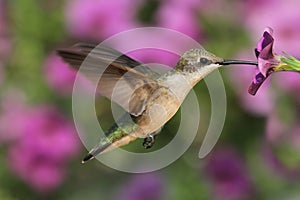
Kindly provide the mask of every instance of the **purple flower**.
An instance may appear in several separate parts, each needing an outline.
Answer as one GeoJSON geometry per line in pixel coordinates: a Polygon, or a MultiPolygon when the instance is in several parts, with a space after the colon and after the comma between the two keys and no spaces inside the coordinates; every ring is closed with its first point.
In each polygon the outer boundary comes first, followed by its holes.
{"type": "MultiPolygon", "coordinates": [[[[244,16],[244,23],[245,25],[251,33],[250,36],[252,36],[255,41],[258,36],[259,38],[258,33],[267,25],[273,28],[276,32],[276,46],[274,46],[275,52],[279,52],[283,50],[287,50],[289,54],[291,54],[299,58],[300,56],[300,39],[299,41],[300,29],[299,25],[300,17],[299,7],[300,5],[300,1],[294,0],[279,1],[277,0],[261,0],[263,1],[255,0],[248,0],[241,5],[244,9],[242,13],[244,16]],[[280,13],[280,17],[278,17],[278,13],[280,13]]],[[[283,81],[279,78],[280,82],[282,86],[286,84],[286,81],[290,82],[294,86],[298,84],[297,78],[293,78],[294,82],[288,78],[283,81]]],[[[289,76],[290,75],[278,74],[275,78],[280,77],[289,76]]],[[[298,94],[299,90],[293,90],[292,95],[298,94]]],[[[298,76],[298,74],[287,73],[293,76],[298,76]]],[[[286,91],[290,91],[291,90],[286,87],[286,91]]]]}
{"type": "Polygon", "coordinates": [[[50,55],[46,60],[44,66],[44,68],[46,79],[50,87],[59,93],[63,95],[68,95],[72,93],[73,86],[75,79],[76,75],[76,71],[70,68],[70,66],[64,62],[62,60],[59,56],[55,55],[50,55]]]}
{"type": "Polygon", "coordinates": [[[258,68],[261,74],[266,77],[268,71],[275,65],[279,64],[279,60],[275,58],[273,51],[273,45],[274,41],[273,34],[273,30],[270,28],[266,28],[263,34],[263,36],[260,40],[257,45],[257,47],[255,50],[256,56],[258,60],[258,68]]]}
{"type": "Polygon", "coordinates": [[[55,109],[51,107],[30,107],[21,103],[15,103],[19,101],[12,100],[4,105],[3,111],[0,118],[0,136],[7,135],[11,135],[8,138],[0,137],[2,141],[8,145],[8,160],[12,170],[18,176],[32,187],[39,192],[48,192],[55,189],[61,184],[64,179],[66,165],[69,159],[77,155],[80,146],[74,126],[55,109]]]}
{"type": "Polygon", "coordinates": [[[247,172],[245,164],[243,161],[235,151],[228,149],[223,149],[215,152],[211,154],[207,161],[205,168],[205,172],[209,181],[211,182],[212,190],[217,199],[228,200],[249,199],[253,194],[253,186],[251,182],[250,178],[247,172]]]}
{"type": "Polygon", "coordinates": [[[267,78],[273,71],[273,68],[278,65],[280,61],[279,57],[275,56],[273,52],[273,47],[274,39],[272,35],[274,31],[270,28],[266,28],[264,32],[262,37],[259,41],[255,50],[256,56],[258,60],[258,71],[255,76],[252,83],[249,88],[248,91],[250,94],[255,95],[258,90],[263,83],[267,78]]]}
{"type": "Polygon", "coordinates": [[[116,199],[121,200],[141,200],[139,199],[148,200],[159,200],[163,199],[163,183],[161,179],[162,178],[157,175],[153,174],[141,174],[137,175],[134,175],[132,179],[127,183],[124,186],[118,198],[116,199]]]}
{"type": "Polygon", "coordinates": [[[125,0],[121,1],[115,0],[104,1],[100,0],[69,0],[65,11],[66,15],[67,26],[71,34],[77,37],[93,40],[102,40],[112,35],[125,30],[135,27],[136,21],[135,23],[134,18],[136,13],[135,8],[139,5],[139,1],[125,0]]]}

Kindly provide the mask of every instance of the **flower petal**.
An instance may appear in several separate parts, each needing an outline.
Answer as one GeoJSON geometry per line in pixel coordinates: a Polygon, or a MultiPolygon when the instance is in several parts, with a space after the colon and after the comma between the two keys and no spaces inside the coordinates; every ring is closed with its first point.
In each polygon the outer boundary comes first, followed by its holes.
{"type": "Polygon", "coordinates": [[[255,95],[262,84],[266,79],[268,77],[266,77],[261,73],[260,72],[257,74],[256,75],[252,82],[250,86],[249,85],[248,93],[252,95],[255,95]]]}

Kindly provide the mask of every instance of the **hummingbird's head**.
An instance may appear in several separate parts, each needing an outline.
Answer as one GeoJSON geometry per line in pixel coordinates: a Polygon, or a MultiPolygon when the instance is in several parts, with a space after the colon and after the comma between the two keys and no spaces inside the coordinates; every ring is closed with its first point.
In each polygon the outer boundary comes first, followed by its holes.
{"type": "Polygon", "coordinates": [[[194,72],[198,72],[204,75],[204,76],[221,66],[223,65],[219,64],[225,60],[222,58],[218,57],[202,48],[198,48],[196,49],[192,49],[184,53],[177,64],[176,69],[185,72],[193,73],[194,72]]]}
{"type": "Polygon", "coordinates": [[[197,73],[198,71],[198,75],[203,78],[204,77],[214,70],[222,66],[229,65],[258,65],[257,61],[234,60],[230,59],[225,59],[218,57],[215,55],[207,51],[202,47],[196,49],[192,49],[184,53],[177,64],[176,67],[177,70],[186,73],[197,73]]]}

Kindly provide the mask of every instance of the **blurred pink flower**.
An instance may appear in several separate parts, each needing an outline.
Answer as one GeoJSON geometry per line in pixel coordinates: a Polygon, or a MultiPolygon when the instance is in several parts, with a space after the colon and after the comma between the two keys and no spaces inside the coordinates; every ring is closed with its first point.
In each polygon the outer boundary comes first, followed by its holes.
{"type": "Polygon", "coordinates": [[[130,52],[125,55],[127,55],[145,64],[148,63],[157,63],[166,65],[169,67],[174,67],[177,63],[179,59],[179,56],[170,52],[158,49],[140,49],[142,50],[138,50],[130,52]]]}
{"type": "Polygon", "coordinates": [[[209,181],[211,181],[212,190],[216,198],[216,199],[229,200],[251,199],[251,197],[254,193],[252,183],[249,176],[244,162],[234,150],[230,149],[220,149],[214,152],[207,158],[207,162],[205,166],[205,172],[209,181]]]}
{"type": "Polygon", "coordinates": [[[300,42],[299,38],[300,32],[300,28],[299,24],[300,18],[300,14],[299,9],[300,5],[300,1],[296,0],[288,0],[284,1],[278,0],[265,0],[261,1],[255,0],[247,0],[243,5],[243,14],[245,18],[245,27],[247,27],[250,32],[250,36],[252,36],[255,41],[259,36],[262,30],[267,26],[271,27],[275,30],[276,44],[274,47],[276,51],[280,52],[284,50],[290,54],[294,55],[296,57],[300,57],[300,42]]]}
{"type": "Polygon", "coordinates": [[[150,174],[142,174],[134,175],[132,179],[127,183],[126,183],[124,188],[120,193],[120,195],[116,198],[119,200],[142,200],[140,199],[147,200],[160,200],[164,199],[163,196],[163,185],[162,178],[157,175],[157,174],[152,173],[150,174]]]}
{"type": "MultiPolygon", "coordinates": [[[[17,140],[14,144],[29,148],[36,150],[41,154],[44,154],[57,160],[63,160],[67,157],[71,157],[75,155],[78,151],[78,141],[76,132],[73,125],[57,112],[54,108],[48,107],[39,107],[33,109],[31,108],[25,113],[27,118],[21,127],[15,127],[19,129],[17,130],[23,132],[21,138],[17,140]]],[[[11,146],[14,147],[14,145],[11,146]]]]}
{"type": "MultiPolygon", "coordinates": [[[[254,114],[259,115],[265,116],[269,115],[274,107],[274,100],[271,94],[270,85],[267,81],[260,89],[260,92],[256,94],[256,96],[249,95],[247,92],[249,86],[249,82],[253,79],[251,75],[255,73],[255,68],[251,69],[249,66],[245,66],[241,65],[242,66],[233,66],[228,70],[228,74],[230,82],[232,82],[231,86],[232,86],[234,91],[238,96],[241,106],[247,111],[254,114]]],[[[246,51],[237,56],[243,60],[251,59],[246,51]]]]}
{"type": "Polygon", "coordinates": [[[76,75],[76,71],[72,69],[69,65],[64,62],[63,61],[59,56],[51,54],[48,58],[47,57],[44,66],[44,70],[47,82],[51,88],[63,95],[70,95],[72,92],[73,86],[75,79],[76,75]]]}
{"type": "Polygon", "coordinates": [[[39,154],[38,149],[30,148],[18,144],[12,147],[8,152],[9,160],[11,166],[11,170],[23,180],[33,188],[37,191],[44,193],[49,192],[55,189],[60,185],[61,185],[64,179],[65,173],[65,167],[62,163],[56,162],[52,158],[50,159],[45,155],[39,154]]]}
{"type": "Polygon", "coordinates": [[[6,102],[3,108],[0,119],[0,134],[2,142],[6,142],[8,146],[8,159],[12,170],[22,179],[39,192],[48,192],[58,187],[62,182],[64,178],[65,169],[67,162],[79,152],[80,145],[74,126],[55,109],[51,107],[30,107],[12,99],[11,102],[6,102]],[[4,135],[9,135],[5,139],[4,135]]]}
{"type": "Polygon", "coordinates": [[[197,14],[195,8],[196,7],[184,7],[183,8],[182,3],[176,1],[176,4],[174,0],[174,3],[164,2],[160,7],[157,14],[157,19],[158,25],[165,28],[169,28],[180,32],[185,34],[197,40],[201,38],[202,34],[202,30],[200,26],[200,24],[197,20],[197,14]]]}
{"type": "Polygon", "coordinates": [[[104,1],[102,0],[69,0],[67,4],[65,13],[66,17],[67,26],[71,34],[77,37],[85,39],[95,40],[97,41],[105,39],[110,36],[119,32],[135,27],[136,22],[134,20],[136,13],[136,9],[141,1],[131,0],[121,0],[123,1],[115,0],[104,1]]]}

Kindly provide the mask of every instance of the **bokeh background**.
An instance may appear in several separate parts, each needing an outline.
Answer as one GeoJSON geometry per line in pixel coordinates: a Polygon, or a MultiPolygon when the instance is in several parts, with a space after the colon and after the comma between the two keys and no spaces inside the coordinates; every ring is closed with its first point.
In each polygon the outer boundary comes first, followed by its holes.
{"type": "MultiPolygon", "coordinates": [[[[55,53],[56,48],[70,46],[79,41],[100,42],[110,36],[121,31],[137,27],[156,26],[170,28],[188,35],[201,43],[205,48],[221,57],[255,59],[253,50],[265,27],[269,26],[274,29],[275,45],[276,52],[286,51],[296,57],[300,58],[300,1],[295,0],[138,0],[16,0],[0,0],[0,183],[0,200],[29,199],[62,199],[67,200],[92,199],[109,199],[118,200],[205,199],[239,200],[250,199],[300,199],[300,74],[286,72],[275,74],[263,86],[255,97],[248,94],[247,89],[254,74],[254,68],[246,66],[228,67],[221,70],[227,92],[228,108],[225,126],[219,141],[209,156],[202,160],[198,159],[198,152],[210,118],[210,102],[207,89],[204,83],[200,83],[195,87],[201,111],[201,119],[198,136],[193,144],[183,156],[168,167],[152,173],[142,174],[129,174],[113,170],[96,161],[83,165],[79,162],[86,151],[78,137],[72,120],[71,99],[73,82],[76,74],[55,53]]],[[[178,58],[173,55],[154,51],[132,53],[132,57],[144,62],[158,62],[174,66],[178,58]]],[[[170,141],[177,130],[180,115],[176,115],[165,127],[154,150],[170,141]]],[[[107,100],[100,97],[97,101],[97,110],[102,125],[107,128],[113,122],[107,100]]],[[[141,139],[126,147],[135,151],[142,151],[141,139]]]]}

